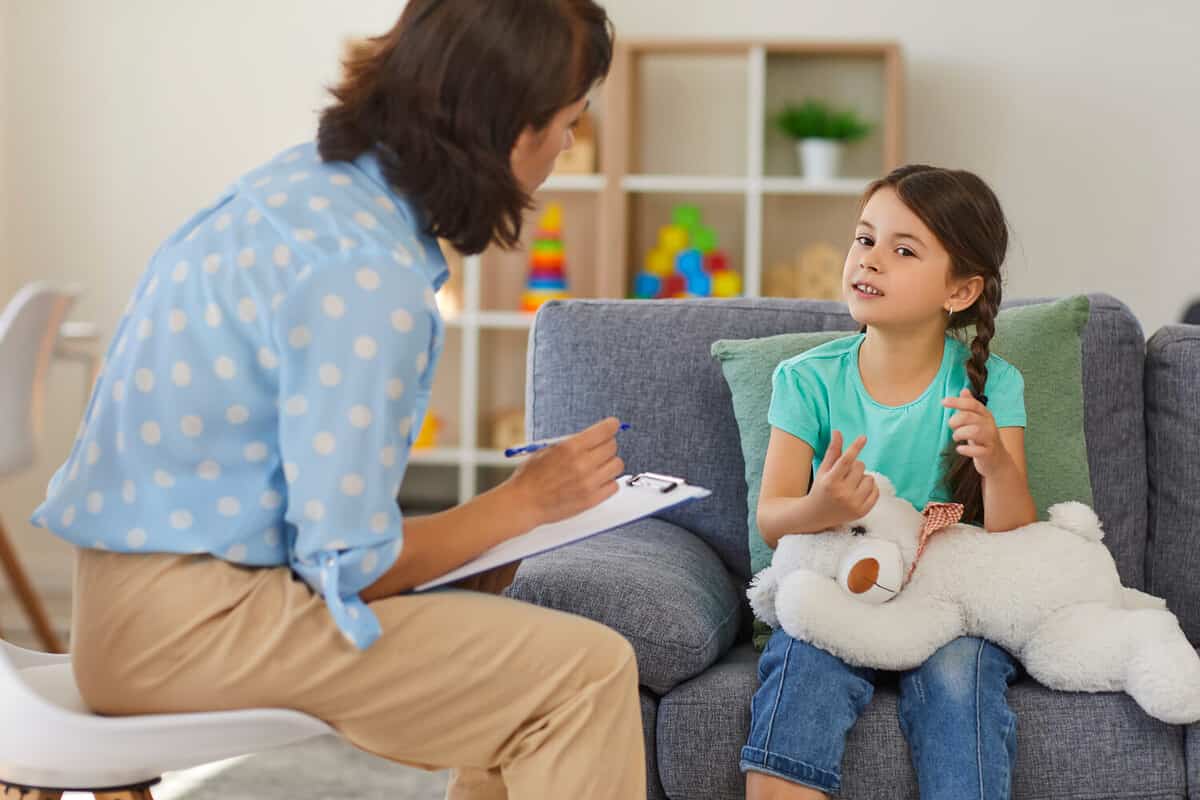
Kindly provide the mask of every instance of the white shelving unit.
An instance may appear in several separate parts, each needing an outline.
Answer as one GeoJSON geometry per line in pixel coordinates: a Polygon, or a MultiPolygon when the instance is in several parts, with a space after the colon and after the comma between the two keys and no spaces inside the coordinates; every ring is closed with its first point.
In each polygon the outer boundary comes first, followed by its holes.
{"type": "Polygon", "coordinates": [[[609,153],[610,213],[617,218],[613,258],[624,266],[623,285],[628,286],[640,257],[653,243],[655,225],[663,224],[671,203],[687,200],[720,216],[732,242],[725,246],[742,275],[744,296],[761,296],[767,263],[778,260],[781,241],[796,234],[780,218],[792,213],[800,219],[816,206],[840,205],[840,213],[848,217],[850,204],[870,183],[867,177],[816,180],[794,175],[789,144],[767,128],[768,118],[780,105],[814,93],[841,104],[845,95],[878,98],[878,106],[861,110],[879,124],[878,138],[866,148],[874,154],[851,167],[873,177],[898,162],[900,145],[900,64],[898,48],[889,43],[755,42],[703,42],[655,40],[625,42],[614,63],[614,81],[626,87],[618,107],[629,123],[605,128],[605,151],[609,153]],[[743,93],[745,118],[714,111],[709,93],[723,90],[743,93]],[[679,174],[684,168],[716,174],[679,174]],[[647,209],[659,222],[646,225],[647,209]],[[644,137],[661,137],[647,145],[644,137]]]}
{"type": "MultiPolygon", "coordinates": [[[[744,296],[761,296],[766,268],[808,240],[832,238],[869,182],[867,176],[818,180],[796,176],[791,146],[767,128],[769,114],[785,103],[815,94],[839,104],[853,98],[878,126],[878,133],[848,165],[851,174],[875,176],[900,163],[902,106],[900,50],[894,43],[735,41],[706,42],[661,40],[620,42],[599,104],[601,173],[552,176],[534,198],[560,200],[567,210],[568,272],[574,295],[582,297],[625,297],[651,238],[674,202],[692,202],[711,210],[726,250],[742,275],[744,296]],[[739,115],[736,104],[712,100],[721,93],[745,95],[739,115]],[[581,220],[593,219],[591,231],[581,220]]],[[[413,451],[409,469],[457,470],[457,503],[468,501],[481,490],[481,469],[515,467],[500,451],[489,449],[481,432],[483,412],[513,405],[514,381],[507,380],[520,336],[530,330],[535,314],[504,310],[518,299],[515,255],[498,260],[490,253],[463,259],[458,274],[461,309],[445,320],[457,346],[457,359],[444,357],[442,370],[452,369],[457,390],[447,390],[441,408],[445,418],[457,414],[449,446],[413,451]],[[500,381],[505,402],[486,405],[487,389],[500,381]]]]}

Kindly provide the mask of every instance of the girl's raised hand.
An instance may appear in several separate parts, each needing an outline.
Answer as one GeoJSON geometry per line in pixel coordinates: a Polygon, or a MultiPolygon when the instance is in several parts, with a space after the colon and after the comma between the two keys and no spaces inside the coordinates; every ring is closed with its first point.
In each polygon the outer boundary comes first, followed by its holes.
{"type": "Polygon", "coordinates": [[[843,453],[842,448],[843,441],[841,431],[834,431],[830,438],[830,444],[814,479],[813,486],[809,494],[819,510],[820,517],[827,527],[836,527],[864,516],[868,513],[878,499],[879,493],[874,478],[866,473],[865,463],[857,459],[867,442],[866,436],[860,436],[843,453]]]}
{"type": "Polygon", "coordinates": [[[949,420],[958,453],[973,459],[976,470],[984,477],[1006,464],[1011,459],[1002,442],[993,416],[986,406],[974,397],[969,389],[964,389],[958,397],[943,398],[942,406],[958,410],[949,420]]]}

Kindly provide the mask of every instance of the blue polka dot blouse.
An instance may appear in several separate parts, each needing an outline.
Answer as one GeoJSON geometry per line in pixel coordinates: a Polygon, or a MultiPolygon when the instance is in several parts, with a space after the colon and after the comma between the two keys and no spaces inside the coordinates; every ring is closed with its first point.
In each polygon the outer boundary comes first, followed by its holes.
{"type": "Polygon", "coordinates": [[[311,143],[291,149],[240,179],[212,206],[189,220],[153,257],[116,332],[72,452],[53,477],[33,521],[76,545],[125,552],[207,553],[242,565],[287,565],[325,599],[336,624],[355,645],[365,649],[380,635],[379,621],[358,595],[394,563],[402,547],[402,516],[395,500],[412,445],[428,404],[432,378],[445,336],[434,295],[449,275],[437,242],[423,231],[417,210],[389,187],[372,153],[352,162],[323,163],[311,143]]]}

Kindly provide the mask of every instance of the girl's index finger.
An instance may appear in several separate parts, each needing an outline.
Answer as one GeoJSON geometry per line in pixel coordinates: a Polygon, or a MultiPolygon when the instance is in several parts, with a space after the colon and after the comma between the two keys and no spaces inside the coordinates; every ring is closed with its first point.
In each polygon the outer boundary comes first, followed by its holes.
{"type": "Polygon", "coordinates": [[[847,448],[838,461],[835,468],[843,473],[855,462],[867,443],[867,437],[864,435],[858,437],[849,448],[847,448]]]}

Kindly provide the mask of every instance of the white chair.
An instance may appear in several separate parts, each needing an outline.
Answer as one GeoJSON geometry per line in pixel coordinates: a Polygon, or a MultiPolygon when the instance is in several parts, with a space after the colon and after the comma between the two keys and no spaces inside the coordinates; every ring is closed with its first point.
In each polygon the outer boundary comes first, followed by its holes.
{"type": "MultiPolygon", "coordinates": [[[[33,283],[22,288],[0,315],[0,480],[29,468],[34,463],[37,441],[42,431],[46,378],[50,362],[55,352],[60,328],[79,294],[77,289],[60,290],[43,283],[33,283]]],[[[0,518],[0,560],[16,594],[44,647],[52,652],[62,652],[63,648],[42,603],[31,585],[0,518]]]]}
{"type": "Polygon", "coordinates": [[[245,754],[276,748],[334,732],[322,721],[294,710],[276,709],[115,717],[101,717],[88,711],[76,687],[69,656],[32,652],[0,640],[0,798],[31,800],[57,800],[64,791],[92,792],[98,800],[151,800],[150,787],[158,782],[163,772],[192,767],[245,754]]]}

